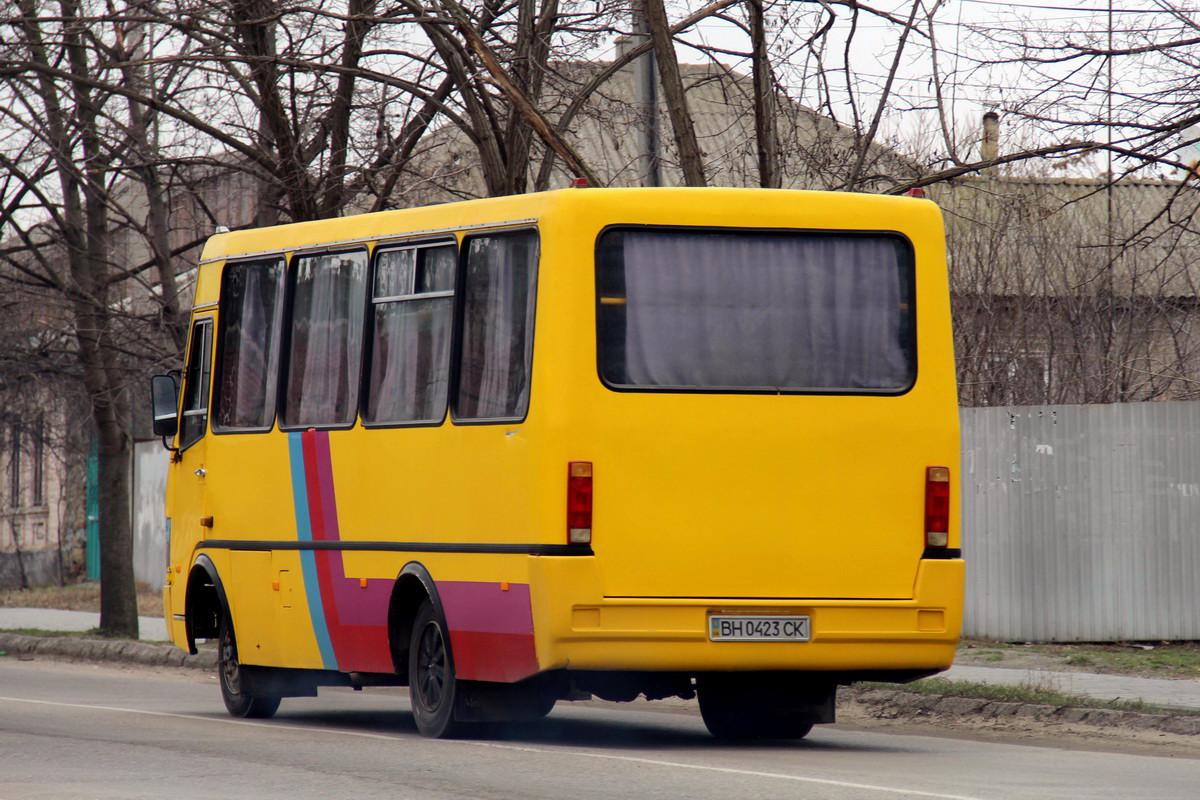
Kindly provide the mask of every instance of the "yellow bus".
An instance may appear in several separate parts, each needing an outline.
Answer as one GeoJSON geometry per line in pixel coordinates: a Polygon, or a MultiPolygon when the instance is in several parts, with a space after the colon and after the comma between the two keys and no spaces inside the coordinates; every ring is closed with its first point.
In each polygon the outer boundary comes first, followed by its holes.
{"type": "Polygon", "coordinates": [[[283,697],[315,695],[319,686],[409,685],[417,728],[428,736],[462,735],[474,722],[544,716],[559,698],[697,697],[705,723],[717,737],[802,737],[814,723],[833,722],[835,687],[861,680],[908,681],[949,667],[961,625],[963,575],[955,484],[959,446],[947,271],[941,215],[934,203],[912,198],[779,190],[575,188],[218,234],[203,249],[184,370],[153,379],[155,429],[173,451],[166,502],[169,546],[164,610],[173,642],[193,653],[198,639],[217,639],[222,697],[232,715],[270,717],[283,697]]]}

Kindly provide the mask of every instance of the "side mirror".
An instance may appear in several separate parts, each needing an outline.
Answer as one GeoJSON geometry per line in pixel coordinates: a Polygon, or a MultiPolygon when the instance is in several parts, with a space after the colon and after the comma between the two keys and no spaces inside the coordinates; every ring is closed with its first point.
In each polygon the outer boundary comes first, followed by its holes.
{"type": "Polygon", "coordinates": [[[174,379],[171,375],[158,375],[151,378],[151,391],[153,422],[153,433],[157,436],[165,437],[174,436],[178,430],[178,388],[174,379]]]}

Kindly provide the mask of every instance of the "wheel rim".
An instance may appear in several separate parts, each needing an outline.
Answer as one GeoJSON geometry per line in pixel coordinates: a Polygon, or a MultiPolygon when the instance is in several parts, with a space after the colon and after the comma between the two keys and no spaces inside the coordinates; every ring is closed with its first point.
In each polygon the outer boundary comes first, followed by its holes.
{"type": "Polygon", "coordinates": [[[430,711],[436,711],[444,697],[447,682],[448,664],[445,643],[440,626],[431,620],[426,626],[421,636],[417,656],[417,686],[419,697],[423,706],[430,711]]]}
{"type": "Polygon", "coordinates": [[[222,631],[219,646],[219,652],[222,679],[229,693],[233,695],[240,695],[240,669],[237,659],[236,646],[228,628],[222,631]]]}

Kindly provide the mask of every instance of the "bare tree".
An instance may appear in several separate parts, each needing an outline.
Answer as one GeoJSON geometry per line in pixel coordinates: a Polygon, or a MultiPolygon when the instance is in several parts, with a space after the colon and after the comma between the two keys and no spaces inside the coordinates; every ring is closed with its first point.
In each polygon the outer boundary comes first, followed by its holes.
{"type": "Polygon", "coordinates": [[[41,17],[35,0],[17,0],[16,39],[8,44],[6,58],[38,66],[32,74],[19,73],[10,77],[5,106],[10,119],[22,120],[21,163],[5,155],[4,166],[20,185],[19,195],[33,198],[48,218],[26,227],[10,217],[6,226],[25,247],[7,255],[8,272],[22,283],[57,293],[70,313],[80,380],[88,396],[99,449],[101,533],[101,628],[136,638],[138,624],[132,565],[132,541],[129,511],[129,396],[118,320],[114,318],[111,206],[115,153],[106,131],[114,97],[89,85],[94,75],[105,70],[90,42],[94,35],[83,20],[79,0],[61,0],[53,24],[41,17]],[[74,80],[56,80],[55,73],[70,75],[74,80]]]}

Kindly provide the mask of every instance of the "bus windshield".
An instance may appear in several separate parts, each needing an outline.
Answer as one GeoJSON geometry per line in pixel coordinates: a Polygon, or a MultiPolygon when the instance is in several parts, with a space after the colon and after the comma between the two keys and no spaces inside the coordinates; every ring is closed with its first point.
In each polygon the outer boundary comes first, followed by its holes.
{"type": "Polygon", "coordinates": [[[599,237],[598,278],[599,369],[604,382],[615,388],[652,390],[900,394],[912,386],[916,368],[912,249],[905,237],[888,233],[773,232],[613,228],[599,237]]]}

